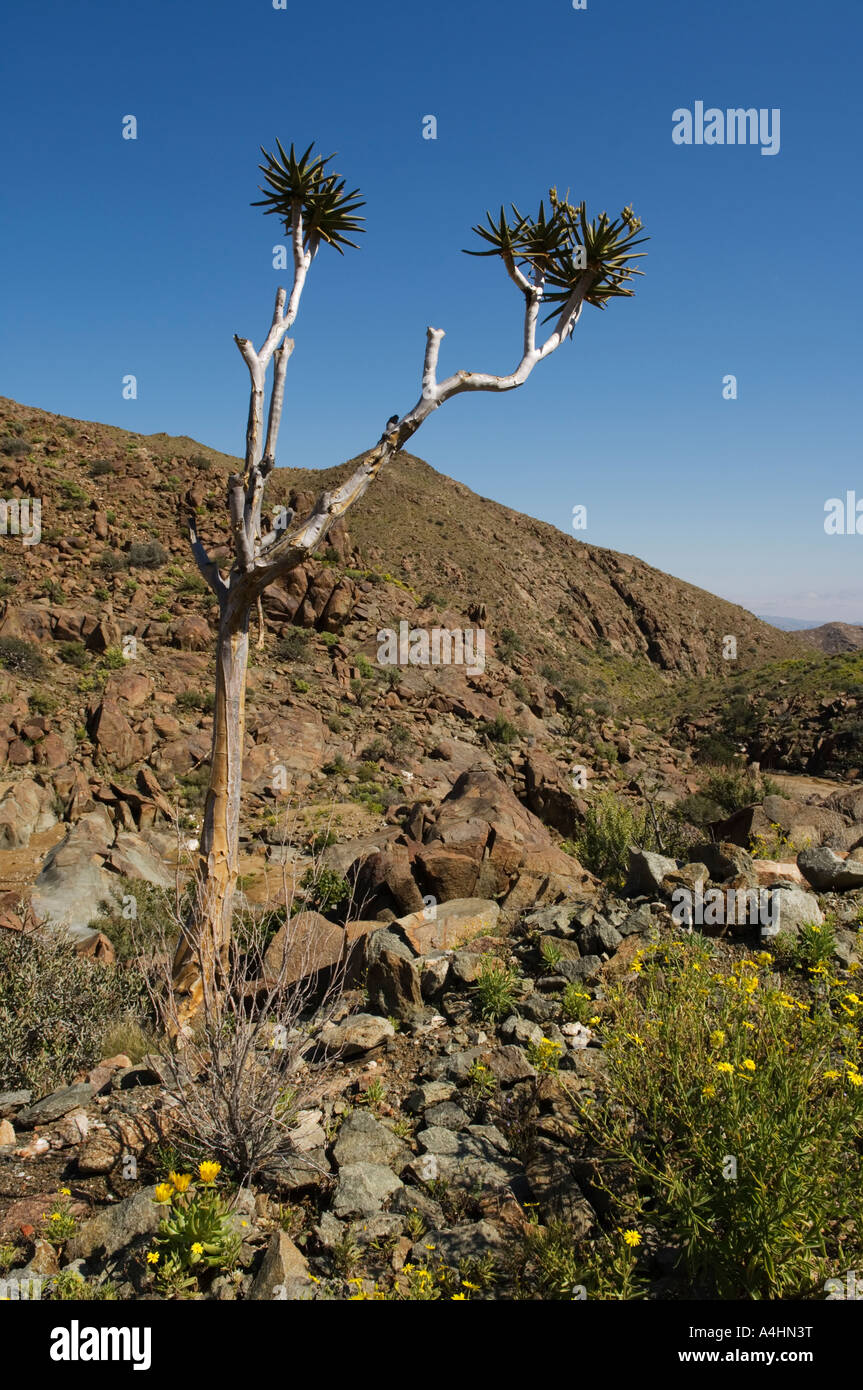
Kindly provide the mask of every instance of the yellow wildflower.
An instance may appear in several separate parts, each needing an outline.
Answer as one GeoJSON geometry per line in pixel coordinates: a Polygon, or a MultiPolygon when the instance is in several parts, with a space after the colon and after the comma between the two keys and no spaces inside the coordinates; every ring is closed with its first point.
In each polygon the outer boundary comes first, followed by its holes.
{"type": "Polygon", "coordinates": [[[716,1064],[716,1069],[721,1072],[728,1073],[733,1072],[733,1067],[730,1063],[722,1061],[716,1064]]]}
{"type": "Polygon", "coordinates": [[[183,1193],[188,1189],[191,1183],[192,1179],[190,1174],[180,1174],[172,1171],[169,1175],[169,1179],[178,1193],[183,1193]]]}
{"type": "Polygon", "coordinates": [[[154,1265],[157,1264],[160,1258],[160,1253],[157,1251],[151,1251],[147,1253],[147,1262],[154,1265]]]}
{"type": "Polygon", "coordinates": [[[199,1164],[199,1173],[201,1181],[204,1185],[210,1185],[214,1183],[221,1169],[221,1164],[213,1161],[204,1161],[199,1164]]]}
{"type": "Polygon", "coordinates": [[[203,1255],[203,1245],[199,1242],[194,1242],[191,1247],[191,1253],[193,1258],[198,1259],[203,1255]]]}
{"type": "Polygon", "coordinates": [[[171,1202],[173,1196],[174,1190],[171,1184],[166,1181],[157,1185],[155,1189],[155,1199],[158,1204],[167,1204],[171,1202]]]}
{"type": "Polygon", "coordinates": [[[742,1068],[750,1072],[755,1072],[756,1068],[756,1064],[754,1060],[750,1058],[745,1058],[741,1064],[742,1068]]]}
{"type": "Polygon", "coordinates": [[[712,1031],[710,1038],[711,1046],[718,1047],[723,1045],[725,1041],[726,1035],[724,1031],[720,1029],[712,1031]]]}
{"type": "Polygon", "coordinates": [[[715,1086],[708,1084],[702,1088],[702,1097],[707,1098],[712,1098],[715,1096],[716,1092],[715,1086]]]}
{"type": "Polygon", "coordinates": [[[632,1230],[624,1233],[624,1241],[629,1247],[634,1248],[642,1243],[642,1237],[639,1232],[632,1230]]]}

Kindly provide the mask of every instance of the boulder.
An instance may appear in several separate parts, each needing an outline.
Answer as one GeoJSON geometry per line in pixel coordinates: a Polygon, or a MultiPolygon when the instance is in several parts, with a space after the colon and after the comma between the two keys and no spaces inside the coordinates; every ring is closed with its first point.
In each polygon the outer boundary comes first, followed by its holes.
{"type": "Polygon", "coordinates": [[[772,892],[771,906],[774,919],[774,934],[778,931],[795,934],[803,924],[821,924],[824,919],[816,898],[813,894],[805,892],[795,884],[775,886],[772,892]]]}
{"type": "Polygon", "coordinates": [[[213,635],[209,625],[203,617],[191,613],[171,623],[170,628],[170,639],[173,646],[185,651],[209,651],[213,641],[213,635]]]}
{"type": "Polygon", "coordinates": [[[453,949],[465,944],[478,935],[494,933],[498,925],[501,910],[499,904],[490,899],[474,898],[461,899],[457,898],[431,906],[397,919],[397,924],[417,954],[424,955],[432,951],[453,949]]]}
{"type": "Polygon", "coordinates": [[[863,887],[863,864],[858,860],[842,858],[831,849],[822,847],[802,850],[797,857],[797,865],[804,877],[817,892],[842,891],[863,887]]]}
{"type": "Polygon", "coordinates": [[[423,908],[423,898],[413,875],[413,857],[406,844],[392,844],[365,857],[356,872],[355,896],[363,905],[363,910],[370,916],[389,911],[398,916],[405,913],[420,913],[423,908]]]}
{"type": "Polygon", "coordinates": [[[119,769],[128,767],[145,757],[145,746],[143,741],[134,731],[116,701],[104,698],[96,708],[89,722],[88,730],[100,753],[112,764],[119,769]]]}
{"type": "Polygon", "coordinates": [[[524,807],[502,779],[488,770],[470,770],[461,774],[423,833],[423,844],[415,854],[415,876],[424,894],[432,894],[440,903],[455,898],[495,898],[513,911],[575,896],[590,896],[597,888],[596,880],[554,843],[541,821],[524,807]]]}
{"type": "Polygon", "coordinates": [[[30,780],[25,780],[13,784],[0,799],[0,849],[14,849],[27,847],[33,833],[39,833],[57,823],[57,818],[53,810],[53,797],[50,789],[30,780]]]}
{"type": "Polygon", "coordinates": [[[633,846],[628,847],[629,860],[627,877],[624,891],[628,895],[635,896],[643,894],[657,894],[662,892],[663,879],[678,870],[677,860],[633,846]]]}
{"type": "Polygon", "coordinates": [[[315,911],[300,911],[279,929],[268,945],[263,962],[263,980],[278,980],[285,985],[293,984],[322,970],[335,967],[342,963],[347,966],[361,956],[363,939],[381,925],[376,922],[363,921],[351,923],[344,927],[334,924],[315,911]]]}
{"type": "Polygon", "coordinates": [[[16,1125],[22,1129],[28,1129],[55,1122],[73,1110],[88,1103],[95,1095],[95,1087],[88,1082],[84,1082],[65,1087],[53,1092],[39,1101],[18,1112],[16,1116],[16,1125]]]}
{"type": "Polygon", "coordinates": [[[103,903],[111,899],[117,880],[102,867],[114,834],[113,826],[102,808],[83,816],[70,830],[64,839],[47,854],[35,884],[31,900],[34,914],[39,921],[67,927],[73,939],[89,938],[92,934],[89,924],[101,912],[103,903]]]}
{"type": "Polygon", "coordinates": [[[425,1014],[420,977],[414,964],[402,955],[388,950],[383,950],[369,967],[366,980],[369,1008],[375,1013],[409,1022],[422,1018],[425,1014]]]}
{"type": "Polygon", "coordinates": [[[525,801],[530,810],[545,824],[551,826],[566,837],[572,837],[576,832],[581,821],[582,803],[573,794],[573,784],[557,762],[549,755],[533,748],[526,758],[524,766],[525,784],[525,801]]]}

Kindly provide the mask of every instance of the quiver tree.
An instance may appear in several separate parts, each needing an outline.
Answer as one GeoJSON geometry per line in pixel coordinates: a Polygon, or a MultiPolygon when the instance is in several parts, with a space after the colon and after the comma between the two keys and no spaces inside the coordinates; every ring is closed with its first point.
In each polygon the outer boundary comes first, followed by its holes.
{"type": "Polygon", "coordinates": [[[344,181],[326,169],[332,157],[312,156],[312,146],[298,159],[278,144],[278,157],[263,150],[264,198],[255,204],[282,218],[292,246],[294,275],[291,293],[279,288],[270,329],[260,350],[246,338],[235,338],[251,378],[244,470],[229,477],[227,498],[234,557],[227,576],[207,553],[190,515],[189,532],[193,555],[219,606],[215,701],[210,775],[192,900],[175,956],[173,982],[181,1020],[187,1022],[198,1012],[205,990],[217,992],[226,974],[237,873],[244,733],[244,714],[250,618],[267,586],[314,554],[332,526],[364,493],[386,462],[403,447],[431,413],[453,397],[469,391],[506,392],[523,384],[536,366],[571,336],[586,303],[603,308],[610,297],[630,296],[641,225],[628,206],[614,221],[604,213],[588,222],[584,204],[574,205],[551,189],[548,214],[542,202],[535,218],[515,209],[473,229],[487,247],[467,254],[498,257],[524,299],[522,351],[514,371],[501,375],[461,370],[439,381],[438,361],[444,330],[427,327],[420,399],[404,415],[391,417],[379,439],[340,487],[322,494],[304,519],[285,512],[278,528],[262,531],[265,484],[273,469],[284,402],[286,371],[295,342],[286,336],[295,321],[307,276],[322,241],[341,253],[361,227],[359,190],[346,191],[344,181]],[[538,342],[540,313],[548,305],[553,326],[538,342]],[[264,418],[266,383],[271,361],[273,369],[265,433],[264,418]]]}

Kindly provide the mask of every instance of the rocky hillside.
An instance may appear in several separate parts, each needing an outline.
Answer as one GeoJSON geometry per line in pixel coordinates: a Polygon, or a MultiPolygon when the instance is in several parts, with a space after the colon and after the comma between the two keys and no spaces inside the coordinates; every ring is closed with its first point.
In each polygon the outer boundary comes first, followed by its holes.
{"type": "MultiPolygon", "coordinates": [[[[565,849],[582,824],[589,788],[609,784],[637,791],[650,776],[670,803],[698,790],[691,754],[735,687],[720,645],[728,633],[737,638],[736,678],[753,701],[764,670],[783,671],[798,642],[747,613],[633,559],[587,545],[484,499],[406,454],[384,476],[320,555],[264,595],[264,651],[255,651],[250,676],[245,779],[243,887],[251,904],[281,900],[307,869],[309,847],[329,839],[328,854],[379,911],[412,911],[420,898],[491,894],[514,909],[583,872],[565,849]],[[482,629],[488,638],[482,667],[381,665],[377,633],[405,622],[414,628],[482,629]],[[506,857],[489,858],[491,844],[521,846],[506,857]],[[288,830],[286,812],[301,799],[288,830]]],[[[193,839],[199,825],[210,743],[215,606],[189,555],[182,519],[189,507],[214,554],[224,540],[224,479],[236,462],[183,438],[140,437],[109,426],[69,420],[0,400],[0,480],[5,498],[41,498],[40,543],[3,536],[0,588],[0,755],[7,769],[0,808],[0,891],[10,913],[31,896],[37,915],[64,918],[82,934],[120,875],[163,884],[180,851],[176,830],[193,839]]],[[[271,504],[304,505],[345,470],[318,475],[282,469],[273,476],[271,504]]],[[[791,728],[779,677],[769,707],[786,734],[791,728]]],[[[732,753],[748,731],[733,728],[732,753]]]]}
{"type": "MultiPolygon", "coordinates": [[[[208,1032],[172,1049],[162,1025],[183,879],[197,842],[211,738],[214,604],[190,559],[180,517],[191,506],[211,550],[224,537],[223,482],[234,461],[193,443],[68,420],[0,401],[0,493],[7,501],[0,598],[0,1275],[52,1298],[556,1298],[808,1297],[856,1257],[838,1236],[860,1205],[857,1042],[863,1002],[854,991],[863,905],[863,790],[834,780],[764,783],[739,752],[793,769],[813,759],[834,779],[859,775],[853,718],[863,689],[863,654],[800,654],[797,640],[634,559],[597,549],[483,499],[404,455],[318,556],[266,592],[249,674],[240,878],[230,983],[208,1032]],[[717,1174],[728,1146],[718,1086],[747,1086],[744,1160],[769,1184],[783,1182],[796,1226],[817,1232],[817,1250],[765,1231],[760,1191],[749,1209],[717,1174]],[[379,631],[482,628],[488,643],[481,663],[396,665],[380,658],[379,631]],[[819,1085],[819,1106],[794,1106],[779,1146],[770,1138],[779,1081],[814,1055],[832,1066],[790,1086],[819,1085]],[[709,1213],[691,1232],[662,1197],[690,1173],[693,1126],[703,1137],[708,1189],[687,1192],[687,1210],[709,1213]],[[626,1134],[631,1130],[672,1172],[633,1206],[626,1134]],[[678,893],[722,903],[722,913],[685,947],[672,905],[678,893]],[[42,498],[41,538],[31,547],[7,523],[24,496],[42,498]],[[729,915],[738,893],[752,893],[765,922],[729,915]],[[831,1012],[812,961],[831,970],[831,1012]],[[725,635],[738,639],[734,667],[720,655],[725,635]],[[769,1028],[743,1016],[765,1004],[769,1028]],[[669,1139],[668,1115],[685,1117],[669,1139]]],[[[272,501],[304,506],[334,473],[275,475],[272,501]]]]}

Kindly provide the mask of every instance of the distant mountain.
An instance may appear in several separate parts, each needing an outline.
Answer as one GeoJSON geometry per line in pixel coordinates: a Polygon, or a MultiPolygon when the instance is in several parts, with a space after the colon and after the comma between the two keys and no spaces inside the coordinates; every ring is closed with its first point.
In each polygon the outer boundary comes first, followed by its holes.
{"type": "Polygon", "coordinates": [[[762,621],[774,627],[784,631],[809,630],[813,628],[812,618],[802,619],[787,617],[780,617],[760,614],[762,615],[756,615],[762,621]]]}
{"type": "Polygon", "coordinates": [[[815,648],[828,654],[835,654],[863,649],[863,626],[837,622],[829,622],[813,628],[795,630],[795,636],[815,648]]]}

